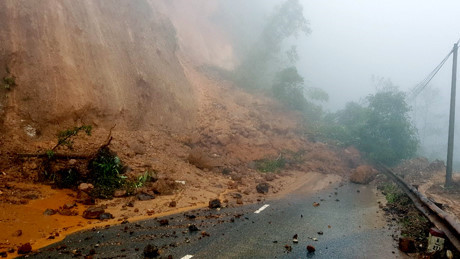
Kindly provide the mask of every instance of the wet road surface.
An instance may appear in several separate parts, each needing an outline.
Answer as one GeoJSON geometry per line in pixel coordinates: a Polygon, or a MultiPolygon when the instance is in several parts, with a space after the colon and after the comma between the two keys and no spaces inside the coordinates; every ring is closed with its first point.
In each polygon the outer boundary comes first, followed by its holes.
{"type": "Polygon", "coordinates": [[[405,255],[399,252],[393,239],[394,229],[388,226],[382,211],[378,207],[377,196],[372,187],[350,184],[338,187],[332,187],[314,194],[307,194],[301,189],[279,200],[273,200],[235,208],[224,208],[219,211],[207,209],[193,211],[163,218],[123,224],[105,229],[95,229],[74,234],[51,246],[42,249],[31,258],[68,258],[93,254],[93,258],[144,258],[143,250],[149,243],[161,249],[161,257],[166,258],[170,255],[174,258],[405,258],[405,255]],[[306,245],[313,245],[317,250],[313,253],[307,253],[306,245]],[[195,225],[200,231],[189,231],[190,224],[195,225]],[[160,219],[168,219],[168,225],[161,225],[160,219]],[[293,235],[298,234],[298,243],[293,243],[293,235]],[[284,245],[289,245],[292,250],[288,251],[284,245]],[[313,202],[318,202],[320,206],[314,207],[313,202]]]}

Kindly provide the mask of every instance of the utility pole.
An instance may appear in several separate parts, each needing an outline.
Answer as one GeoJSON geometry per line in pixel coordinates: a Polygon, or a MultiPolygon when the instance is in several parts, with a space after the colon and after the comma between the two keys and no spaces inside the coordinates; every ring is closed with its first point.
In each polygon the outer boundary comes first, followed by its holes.
{"type": "Polygon", "coordinates": [[[455,109],[456,87],[456,83],[457,77],[456,79],[457,67],[457,57],[458,45],[456,42],[453,49],[453,57],[452,78],[451,93],[450,110],[449,125],[448,142],[447,159],[446,172],[446,176],[445,187],[449,187],[453,185],[452,174],[453,153],[454,139],[454,135],[455,113],[455,109]]]}

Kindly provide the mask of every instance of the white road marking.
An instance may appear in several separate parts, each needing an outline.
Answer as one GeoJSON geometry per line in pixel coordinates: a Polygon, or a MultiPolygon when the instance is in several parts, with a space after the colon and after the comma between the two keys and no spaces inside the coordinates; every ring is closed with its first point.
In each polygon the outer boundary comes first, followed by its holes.
{"type": "Polygon", "coordinates": [[[189,259],[193,257],[193,255],[185,255],[185,256],[180,259],[189,259]]]}
{"type": "Polygon", "coordinates": [[[253,213],[257,214],[264,210],[265,209],[271,205],[268,204],[266,204],[264,205],[253,213]]]}

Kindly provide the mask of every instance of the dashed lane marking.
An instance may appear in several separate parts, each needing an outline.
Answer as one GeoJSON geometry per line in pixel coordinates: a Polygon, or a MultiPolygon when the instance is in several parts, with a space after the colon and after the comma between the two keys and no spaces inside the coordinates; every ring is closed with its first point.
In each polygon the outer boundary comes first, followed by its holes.
{"type": "Polygon", "coordinates": [[[189,259],[193,257],[193,255],[185,255],[185,256],[180,259],[189,259]]]}
{"type": "Polygon", "coordinates": [[[271,205],[268,204],[266,204],[264,205],[253,213],[257,214],[264,210],[265,209],[271,205]]]}

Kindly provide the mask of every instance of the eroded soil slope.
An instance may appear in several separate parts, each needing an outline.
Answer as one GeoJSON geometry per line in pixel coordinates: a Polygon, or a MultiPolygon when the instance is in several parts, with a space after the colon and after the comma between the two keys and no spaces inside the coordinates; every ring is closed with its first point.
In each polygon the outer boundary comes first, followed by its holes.
{"type": "MultiPolygon", "coordinates": [[[[85,228],[177,212],[208,205],[211,199],[219,198],[224,206],[235,206],[283,194],[297,188],[305,182],[314,181],[312,190],[318,190],[345,175],[361,163],[359,153],[352,148],[342,149],[311,141],[305,137],[302,116],[286,109],[274,100],[259,93],[250,93],[206,70],[204,64],[220,53],[218,46],[226,41],[224,36],[208,35],[208,41],[202,41],[206,31],[216,30],[210,25],[198,33],[180,33],[186,31],[180,24],[187,24],[179,14],[167,14],[172,11],[170,3],[162,2],[157,9],[154,1],[111,1],[110,6],[104,1],[6,1],[0,2],[0,22],[4,25],[0,29],[0,76],[15,77],[16,85],[10,89],[0,88],[1,139],[0,143],[0,225],[6,231],[0,231],[0,253],[30,241],[34,249],[63,238],[66,234],[85,228]],[[127,167],[126,176],[135,179],[147,172],[156,172],[157,181],[137,189],[135,193],[148,193],[157,197],[144,201],[122,193],[112,200],[96,200],[96,205],[103,205],[115,218],[106,220],[89,220],[81,217],[87,205],[72,206],[77,197],[76,190],[60,190],[39,184],[44,158],[18,158],[17,153],[42,153],[56,145],[56,133],[69,127],[84,124],[94,125],[92,136],[78,135],[72,150],[56,149],[60,153],[93,154],[106,140],[113,125],[111,147],[127,167]],[[256,160],[286,158],[286,166],[273,173],[263,173],[258,170],[256,160]],[[43,213],[48,209],[59,210],[67,206],[73,211],[69,216],[63,212],[48,216],[43,213]],[[269,183],[268,193],[260,194],[255,187],[260,183],[269,183]],[[204,59],[198,62],[199,54],[209,45],[214,46],[204,59]],[[197,35],[193,45],[202,47],[186,48],[184,44],[197,35]]],[[[58,168],[78,167],[82,173],[87,173],[87,161],[83,159],[64,159],[59,162],[58,168]]],[[[231,44],[227,42],[224,53],[213,65],[232,66],[231,44]]],[[[196,9],[210,12],[214,9],[196,9]]]]}

